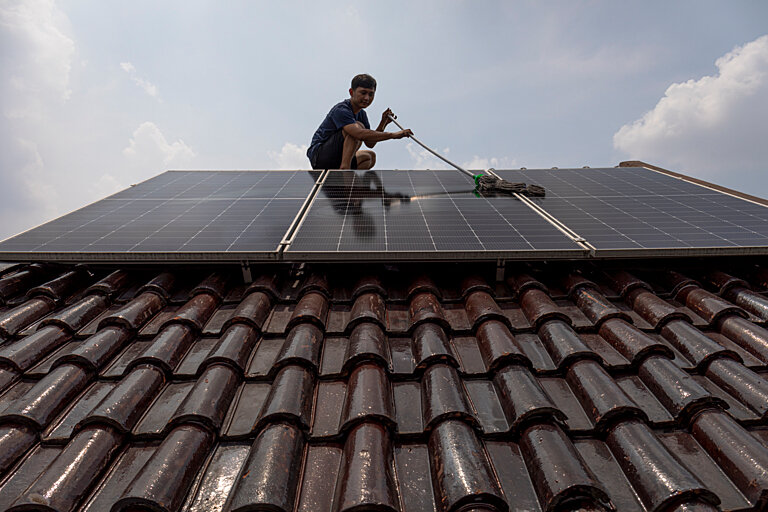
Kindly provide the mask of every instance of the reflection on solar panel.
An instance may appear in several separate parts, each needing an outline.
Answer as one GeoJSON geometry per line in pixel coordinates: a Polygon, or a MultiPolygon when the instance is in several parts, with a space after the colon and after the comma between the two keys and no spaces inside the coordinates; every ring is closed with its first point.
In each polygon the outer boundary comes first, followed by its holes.
{"type": "Polygon", "coordinates": [[[170,171],[24,233],[0,243],[0,253],[22,252],[26,254],[75,253],[117,254],[164,253],[247,252],[252,257],[274,257],[280,243],[314,185],[315,178],[303,171],[234,171],[214,172],[170,171]]]}
{"type": "Polygon", "coordinates": [[[321,188],[311,204],[286,252],[286,256],[319,257],[391,257],[450,256],[471,254],[486,255],[497,253],[510,257],[514,254],[530,254],[534,251],[568,254],[572,256],[584,255],[586,251],[554,227],[523,202],[510,196],[483,196],[475,193],[472,179],[454,171],[372,171],[361,173],[351,171],[329,171],[321,188]]]}
{"type": "Polygon", "coordinates": [[[667,249],[704,253],[731,248],[768,247],[768,208],[733,196],[657,172],[642,168],[611,168],[607,169],[577,169],[510,171],[496,171],[503,179],[538,183],[547,189],[547,197],[532,200],[539,206],[586,240],[597,249],[597,255],[610,255],[610,251],[643,250],[658,252],[667,249]]]}

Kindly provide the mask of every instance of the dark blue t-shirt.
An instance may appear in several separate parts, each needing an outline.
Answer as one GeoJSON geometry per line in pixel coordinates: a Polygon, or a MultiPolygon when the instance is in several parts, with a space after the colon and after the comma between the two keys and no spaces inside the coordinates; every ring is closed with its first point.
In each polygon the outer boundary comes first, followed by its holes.
{"type": "Polygon", "coordinates": [[[353,113],[350,100],[347,99],[336,104],[329,112],[314,134],[306,155],[311,160],[318,146],[330,138],[333,133],[341,129],[345,126],[359,121],[364,125],[366,129],[370,129],[370,125],[365,110],[361,109],[355,116],[353,113]]]}

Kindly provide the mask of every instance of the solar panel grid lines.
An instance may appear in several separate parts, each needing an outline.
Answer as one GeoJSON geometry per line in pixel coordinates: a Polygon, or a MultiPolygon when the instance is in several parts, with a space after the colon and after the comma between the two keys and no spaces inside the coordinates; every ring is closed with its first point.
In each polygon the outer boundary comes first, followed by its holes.
{"type": "Polygon", "coordinates": [[[458,257],[520,254],[541,251],[559,251],[578,258],[586,252],[528,206],[511,196],[496,197],[481,195],[475,191],[473,180],[455,171],[385,171],[361,173],[331,170],[310,206],[285,254],[287,258],[309,259],[379,258],[413,258],[425,253],[424,257],[458,257]]]}
{"type": "Polygon", "coordinates": [[[736,252],[768,252],[768,207],[650,169],[621,167],[608,169],[578,169],[503,171],[497,171],[505,179],[539,183],[548,190],[545,198],[531,198],[538,206],[584,238],[595,248],[598,256],[619,256],[622,251],[634,254],[668,254],[674,252],[693,254],[724,254],[731,250],[736,252]]]}
{"type": "Polygon", "coordinates": [[[10,239],[0,244],[0,254],[6,252],[11,259],[33,254],[68,260],[73,256],[86,255],[88,260],[115,260],[126,254],[133,259],[162,260],[203,258],[234,259],[225,253],[247,253],[249,257],[260,259],[276,259],[279,244],[316,181],[305,171],[170,171],[162,174],[10,239]]]}

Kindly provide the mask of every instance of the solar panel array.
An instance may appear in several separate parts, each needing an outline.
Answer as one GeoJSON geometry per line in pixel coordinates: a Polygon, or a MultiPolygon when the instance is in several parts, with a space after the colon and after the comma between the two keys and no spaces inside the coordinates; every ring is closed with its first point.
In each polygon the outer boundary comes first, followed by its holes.
{"type": "Polygon", "coordinates": [[[110,261],[266,260],[421,259],[572,258],[688,254],[768,254],[768,207],[646,168],[496,170],[503,179],[543,185],[547,196],[535,198],[477,193],[470,178],[456,171],[170,171],[0,243],[0,261],[39,260],[110,261]]]}

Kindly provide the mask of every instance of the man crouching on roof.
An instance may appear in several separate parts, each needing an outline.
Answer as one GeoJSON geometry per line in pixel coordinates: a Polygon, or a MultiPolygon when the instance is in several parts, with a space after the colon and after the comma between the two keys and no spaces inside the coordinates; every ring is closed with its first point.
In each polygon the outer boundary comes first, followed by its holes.
{"type": "Polygon", "coordinates": [[[350,98],[340,102],[333,107],[315,132],[307,152],[311,165],[313,169],[370,169],[374,166],[376,158],[374,151],[359,149],[364,141],[367,147],[372,148],[380,141],[412,136],[412,131],[408,129],[395,132],[385,132],[384,130],[391,121],[389,116],[393,114],[389,108],[382,113],[381,120],[376,130],[371,130],[367,115],[364,109],[373,102],[376,89],[376,80],[368,74],[360,74],[351,79],[350,98]]]}

